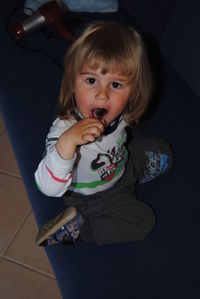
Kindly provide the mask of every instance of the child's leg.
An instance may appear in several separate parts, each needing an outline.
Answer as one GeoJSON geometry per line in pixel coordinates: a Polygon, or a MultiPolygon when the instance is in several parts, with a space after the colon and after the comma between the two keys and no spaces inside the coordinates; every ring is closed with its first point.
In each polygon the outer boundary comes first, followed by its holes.
{"type": "Polygon", "coordinates": [[[138,241],[143,239],[148,236],[155,224],[155,215],[151,207],[145,203],[136,199],[134,181],[135,181],[132,163],[128,163],[125,173],[118,183],[114,187],[110,189],[95,195],[85,196],[73,193],[69,196],[65,196],[65,201],[68,206],[75,206],[80,213],[84,217],[84,222],[80,230],[81,239],[88,242],[94,242],[99,245],[132,241],[138,241]]]}
{"type": "Polygon", "coordinates": [[[159,138],[155,137],[137,136],[132,141],[129,145],[129,150],[131,158],[133,162],[135,175],[139,183],[143,183],[148,182],[159,175],[167,172],[173,165],[174,160],[172,151],[169,144],[163,140],[159,138]]]}
{"type": "Polygon", "coordinates": [[[155,224],[155,215],[151,207],[143,202],[137,200],[130,196],[130,194],[119,194],[117,200],[113,199],[108,202],[104,204],[104,211],[100,214],[95,215],[95,213],[91,216],[88,217],[80,232],[81,239],[89,242],[94,241],[97,245],[110,244],[142,240],[149,235],[153,228],[155,224]]]}

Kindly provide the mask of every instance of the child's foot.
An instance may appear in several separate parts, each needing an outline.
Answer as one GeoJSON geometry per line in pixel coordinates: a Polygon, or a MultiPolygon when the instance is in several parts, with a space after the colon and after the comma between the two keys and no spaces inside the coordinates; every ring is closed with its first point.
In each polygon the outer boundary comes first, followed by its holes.
{"type": "Polygon", "coordinates": [[[64,242],[74,243],[78,237],[80,233],[80,228],[84,220],[81,214],[74,207],[70,207],[56,217],[50,220],[42,226],[38,233],[35,241],[37,245],[44,246],[48,246],[59,243],[66,243],[64,242]]]}
{"type": "Polygon", "coordinates": [[[140,183],[145,183],[150,181],[159,175],[165,172],[170,168],[171,164],[168,155],[164,153],[165,154],[159,153],[161,152],[155,153],[157,152],[151,152],[145,151],[145,155],[148,162],[147,163],[147,168],[144,173],[144,176],[141,180],[140,178],[140,183]]]}

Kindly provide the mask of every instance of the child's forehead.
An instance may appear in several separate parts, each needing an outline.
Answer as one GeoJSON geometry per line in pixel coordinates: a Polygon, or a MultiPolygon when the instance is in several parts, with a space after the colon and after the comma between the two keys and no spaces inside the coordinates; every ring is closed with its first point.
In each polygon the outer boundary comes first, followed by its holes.
{"type": "Polygon", "coordinates": [[[109,73],[117,76],[128,77],[129,77],[127,73],[119,63],[117,66],[117,63],[106,63],[101,61],[101,62],[97,60],[91,60],[93,61],[88,61],[84,63],[81,67],[80,72],[87,69],[88,70],[98,71],[104,75],[105,74],[109,73]]]}

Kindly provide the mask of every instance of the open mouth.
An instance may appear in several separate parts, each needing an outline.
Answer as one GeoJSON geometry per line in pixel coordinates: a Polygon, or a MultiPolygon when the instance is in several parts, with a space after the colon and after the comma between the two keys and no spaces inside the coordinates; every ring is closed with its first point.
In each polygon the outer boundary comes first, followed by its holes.
{"type": "Polygon", "coordinates": [[[97,118],[100,122],[102,119],[105,115],[105,113],[106,115],[108,111],[104,108],[94,108],[96,109],[92,109],[91,113],[92,111],[92,117],[95,118],[97,118]]]}

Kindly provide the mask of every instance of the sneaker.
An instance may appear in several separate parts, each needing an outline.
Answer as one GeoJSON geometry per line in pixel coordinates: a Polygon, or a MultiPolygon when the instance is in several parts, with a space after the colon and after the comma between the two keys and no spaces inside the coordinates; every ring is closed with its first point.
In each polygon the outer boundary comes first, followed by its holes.
{"type": "Polygon", "coordinates": [[[80,228],[84,220],[81,214],[73,207],[69,207],[63,212],[43,225],[39,231],[36,238],[36,244],[42,246],[48,246],[59,243],[74,243],[79,236],[80,232],[80,228]]]}
{"type": "Polygon", "coordinates": [[[142,179],[140,179],[140,183],[145,183],[150,181],[159,175],[160,175],[165,172],[170,168],[169,158],[167,154],[163,154],[159,152],[158,153],[145,151],[145,155],[148,161],[146,166],[147,168],[144,173],[144,175],[142,179]]]}

